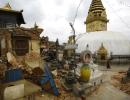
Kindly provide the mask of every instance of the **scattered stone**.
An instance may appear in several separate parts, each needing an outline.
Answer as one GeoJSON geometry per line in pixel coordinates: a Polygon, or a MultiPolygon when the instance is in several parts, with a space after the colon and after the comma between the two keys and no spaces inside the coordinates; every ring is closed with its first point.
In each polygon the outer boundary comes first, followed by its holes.
{"type": "Polygon", "coordinates": [[[43,70],[39,67],[37,67],[33,69],[32,70],[33,75],[37,76],[35,75],[39,76],[43,75],[43,70]]]}
{"type": "Polygon", "coordinates": [[[0,81],[4,76],[5,72],[7,68],[8,67],[4,64],[1,64],[0,62],[0,81]]]}
{"type": "Polygon", "coordinates": [[[31,51],[33,52],[31,52],[27,54],[26,53],[25,59],[28,61],[34,61],[40,59],[40,57],[39,53],[35,52],[31,51]]]}
{"type": "Polygon", "coordinates": [[[125,93],[129,94],[130,96],[130,81],[125,82],[127,83],[122,83],[122,80],[125,76],[126,78],[126,71],[119,71],[118,73],[112,76],[112,79],[111,84],[115,87],[119,89],[125,93]]]}
{"type": "Polygon", "coordinates": [[[7,53],[7,57],[8,63],[9,63],[13,66],[11,67],[18,67],[18,64],[16,59],[14,55],[10,52],[7,53]]]}
{"type": "Polygon", "coordinates": [[[31,67],[29,68],[33,69],[37,67],[41,67],[40,68],[44,65],[41,65],[41,59],[39,54],[35,52],[31,52],[31,53],[26,54],[25,58],[25,62],[26,66],[31,67]]]}
{"type": "Polygon", "coordinates": [[[114,75],[110,78],[120,81],[118,82],[121,82],[123,77],[124,77],[124,74],[118,74],[118,73],[114,75]]]}
{"type": "Polygon", "coordinates": [[[124,74],[128,73],[124,70],[117,72],[120,74],[124,74]]]}

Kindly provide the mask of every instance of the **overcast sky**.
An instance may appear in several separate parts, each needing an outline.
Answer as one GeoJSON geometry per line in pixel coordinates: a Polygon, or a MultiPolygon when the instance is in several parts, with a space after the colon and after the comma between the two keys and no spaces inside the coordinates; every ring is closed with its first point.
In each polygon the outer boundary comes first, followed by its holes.
{"type": "MultiPolygon", "coordinates": [[[[33,27],[35,22],[37,22],[38,26],[44,29],[44,31],[42,34],[42,35],[47,36],[49,36],[50,40],[51,40],[55,41],[58,37],[60,42],[66,42],[68,37],[68,36],[72,34],[72,31],[69,25],[69,22],[73,22],[75,17],[77,8],[80,2],[81,1],[83,1],[82,2],[78,10],[77,16],[75,20],[74,27],[76,31],[76,34],[83,33],[85,32],[85,27],[84,22],[86,19],[86,15],[87,17],[89,7],[92,0],[4,0],[0,0],[0,7],[2,7],[7,3],[9,2],[12,7],[12,9],[16,10],[20,10],[23,9],[24,11],[23,13],[26,24],[25,27],[33,27]]],[[[109,21],[108,26],[108,30],[111,31],[117,31],[125,33],[130,33],[130,0],[102,0],[103,3],[106,10],[109,21]]]]}

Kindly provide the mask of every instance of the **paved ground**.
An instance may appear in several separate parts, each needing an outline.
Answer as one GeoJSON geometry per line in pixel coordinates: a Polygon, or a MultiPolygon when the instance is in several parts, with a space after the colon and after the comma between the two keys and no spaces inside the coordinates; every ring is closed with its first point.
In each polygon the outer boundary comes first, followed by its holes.
{"type": "Polygon", "coordinates": [[[111,77],[114,73],[119,71],[122,70],[127,70],[129,66],[130,65],[112,65],[110,70],[106,71],[108,70],[104,67],[103,66],[99,68],[105,73],[106,76],[105,81],[100,87],[98,90],[99,91],[94,92],[92,95],[87,98],[87,100],[130,100],[130,96],[124,93],[111,85],[110,82],[111,77]]]}
{"type": "Polygon", "coordinates": [[[104,84],[98,89],[100,90],[98,90],[89,97],[85,100],[130,100],[130,96],[129,96],[121,91],[117,89],[108,83],[104,84]]]}
{"type": "MultiPolygon", "coordinates": [[[[115,72],[117,72],[121,70],[127,70],[130,66],[130,64],[125,64],[127,65],[122,64],[116,65],[118,64],[113,64],[112,66],[111,64],[111,68],[110,71],[115,72]]],[[[99,69],[102,70],[107,70],[106,67],[107,66],[99,66],[99,69]]]]}

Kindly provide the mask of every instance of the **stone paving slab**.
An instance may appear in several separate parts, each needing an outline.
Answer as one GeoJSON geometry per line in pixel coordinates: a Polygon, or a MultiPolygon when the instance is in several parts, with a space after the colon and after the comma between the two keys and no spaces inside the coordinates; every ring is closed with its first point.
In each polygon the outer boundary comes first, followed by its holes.
{"type": "Polygon", "coordinates": [[[88,96],[87,100],[130,100],[130,96],[126,94],[114,87],[108,83],[107,83],[103,85],[99,88],[99,90],[94,93],[89,97],[88,96]]]}

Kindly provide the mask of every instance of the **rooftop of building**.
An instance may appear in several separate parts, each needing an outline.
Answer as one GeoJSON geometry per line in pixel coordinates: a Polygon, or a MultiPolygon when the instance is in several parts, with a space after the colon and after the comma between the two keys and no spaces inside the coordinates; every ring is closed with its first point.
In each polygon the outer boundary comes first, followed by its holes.
{"type": "Polygon", "coordinates": [[[25,23],[22,12],[23,12],[23,10],[17,11],[12,9],[12,8],[8,2],[4,7],[0,8],[0,13],[11,14],[12,14],[16,15],[18,20],[20,24],[25,24],[25,23]]]}
{"type": "Polygon", "coordinates": [[[10,33],[14,36],[22,36],[31,37],[31,39],[39,39],[40,35],[43,31],[43,29],[41,28],[34,28],[36,27],[31,28],[17,27],[15,28],[6,28],[0,29],[0,34],[2,35],[3,34],[4,35],[10,33]]]}

